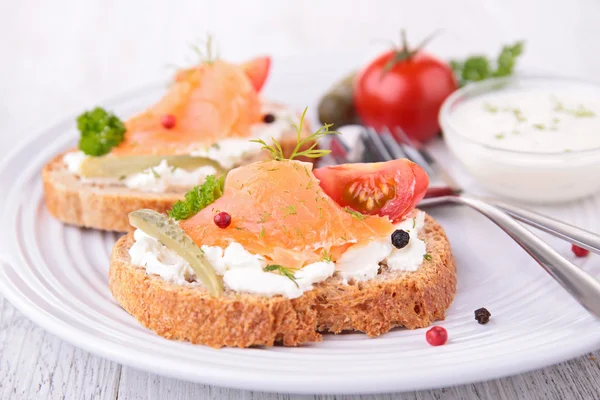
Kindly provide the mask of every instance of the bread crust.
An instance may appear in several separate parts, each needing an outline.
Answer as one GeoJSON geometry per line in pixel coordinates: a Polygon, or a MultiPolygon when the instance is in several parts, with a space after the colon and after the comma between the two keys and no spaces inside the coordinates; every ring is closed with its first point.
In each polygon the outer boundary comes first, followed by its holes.
{"type": "MultiPolygon", "coordinates": [[[[133,229],[129,223],[128,214],[133,211],[143,208],[152,209],[162,213],[166,212],[178,200],[182,199],[188,189],[175,192],[160,193],[144,192],[121,186],[113,186],[85,183],[77,176],[68,171],[63,161],[66,152],[54,157],[43,169],[41,174],[44,188],[46,206],[51,214],[57,219],[65,223],[87,228],[121,232],[129,232],[133,229]]],[[[297,143],[295,133],[286,135],[280,143],[284,154],[289,156],[297,143]]],[[[243,164],[268,159],[268,153],[263,151],[258,156],[245,160],[243,164]]],[[[314,159],[300,159],[303,161],[314,162],[314,159]]],[[[305,124],[305,132],[308,133],[308,124],[305,124]]]]}
{"type": "Polygon", "coordinates": [[[314,301],[314,294],[309,293],[296,299],[288,299],[280,296],[269,298],[240,293],[228,292],[217,298],[201,288],[168,283],[158,276],[148,275],[144,269],[130,264],[128,251],[134,241],[132,232],[119,240],[112,251],[109,275],[109,286],[115,299],[142,324],[165,338],[183,340],[198,344],[204,344],[216,348],[226,346],[246,347],[263,345],[270,346],[279,341],[286,346],[295,346],[308,342],[321,341],[321,336],[316,330],[317,312],[311,307],[314,301]]]}
{"type": "Polygon", "coordinates": [[[425,241],[432,260],[426,260],[416,272],[384,271],[374,279],[366,282],[346,284],[336,277],[319,284],[299,298],[289,299],[279,296],[270,298],[228,291],[221,297],[211,296],[200,286],[186,286],[169,283],[157,276],[147,274],[144,269],[131,264],[128,250],[134,242],[132,233],[121,238],[112,251],[108,285],[119,304],[145,326],[166,338],[184,340],[213,347],[233,346],[245,347],[280,343],[288,347],[321,340],[321,332],[337,333],[348,330],[357,330],[372,336],[380,335],[397,326],[404,326],[410,329],[428,326],[434,321],[444,319],[446,310],[452,302],[456,288],[456,268],[448,240],[441,226],[432,218],[427,215],[425,225],[420,235],[425,241]]]}
{"type": "Polygon", "coordinates": [[[43,167],[42,174],[46,206],[51,214],[62,222],[83,227],[111,231],[125,232],[133,230],[128,220],[128,213],[143,208],[148,208],[164,213],[178,200],[182,198],[185,192],[158,193],[151,193],[134,190],[119,186],[106,186],[83,183],[78,177],[67,170],[63,161],[64,154],[59,154],[43,167]]]}
{"type": "Polygon", "coordinates": [[[442,227],[430,216],[426,214],[425,225],[419,236],[426,242],[427,253],[431,256],[431,260],[425,260],[418,270],[414,272],[389,271],[381,274],[372,280],[344,285],[339,278],[317,288],[315,308],[318,314],[318,330],[336,333],[349,330],[361,331],[372,337],[380,335],[397,326],[401,326],[411,329],[426,327],[436,320],[443,320],[447,309],[453,301],[456,288],[456,266],[447,237],[442,227]]]}

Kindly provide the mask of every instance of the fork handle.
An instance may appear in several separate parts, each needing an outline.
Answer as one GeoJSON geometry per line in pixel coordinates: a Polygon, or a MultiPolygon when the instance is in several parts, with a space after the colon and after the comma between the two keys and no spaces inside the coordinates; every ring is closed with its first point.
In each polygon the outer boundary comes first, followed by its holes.
{"type": "Polygon", "coordinates": [[[566,290],[584,307],[596,317],[600,317],[600,282],[595,279],[560,255],[555,250],[510,216],[499,208],[480,199],[465,195],[448,197],[447,200],[455,203],[467,205],[484,215],[494,222],[510,236],[533,258],[566,290]]]}
{"type": "Polygon", "coordinates": [[[600,255],[600,235],[591,232],[546,216],[532,211],[511,205],[500,201],[492,200],[491,203],[500,208],[509,214],[514,218],[529,225],[563,239],[571,243],[600,255]]]}

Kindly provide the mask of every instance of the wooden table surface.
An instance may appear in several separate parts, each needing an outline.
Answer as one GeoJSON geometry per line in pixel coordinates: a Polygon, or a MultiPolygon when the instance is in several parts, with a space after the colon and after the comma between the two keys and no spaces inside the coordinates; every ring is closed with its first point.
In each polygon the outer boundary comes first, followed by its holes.
{"type": "MultiPolygon", "coordinates": [[[[40,128],[111,96],[167,76],[165,65],[185,62],[189,44],[211,32],[217,36],[223,53],[239,60],[261,52],[278,56],[345,51],[354,51],[363,58],[383,47],[373,39],[396,38],[400,27],[406,28],[415,42],[437,29],[444,30],[429,47],[430,51],[447,58],[479,52],[494,54],[502,45],[523,37],[527,42],[527,51],[520,65],[558,74],[594,78],[599,70],[600,3],[589,0],[522,3],[517,0],[498,0],[482,2],[477,0],[439,1],[435,5],[406,1],[376,0],[351,2],[340,0],[325,2],[314,0],[295,3],[263,0],[255,2],[179,0],[173,1],[57,0],[50,2],[25,0],[1,3],[0,10],[4,18],[0,28],[0,51],[3,69],[0,78],[0,158],[19,141],[40,128]]],[[[310,398],[314,396],[294,396],[238,391],[185,382],[131,369],[80,350],[41,330],[0,296],[0,399],[52,398],[85,399],[164,399],[229,398],[233,399],[310,398]]],[[[366,398],[425,399],[590,399],[600,397],[600,351],[565,363],[522,375],[486,382],[436,390],[362,397],[366,398]]]]}

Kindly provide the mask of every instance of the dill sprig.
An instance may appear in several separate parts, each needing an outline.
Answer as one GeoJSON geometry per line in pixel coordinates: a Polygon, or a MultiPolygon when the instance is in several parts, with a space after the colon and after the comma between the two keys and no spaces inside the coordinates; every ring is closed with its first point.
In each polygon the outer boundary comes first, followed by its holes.
{"type": "Polygon", "coordinates": [[[204,49],[204,50],[199,46],[195,44],[190,44],[191,48],[197,55],[202,63],[212,63],[219,58],[218,49],[215,49],[213,38],[211,34],[207,34],[205,39],[201,45],[204,49]]]}
{"type": "Polygon", "coordinates": [[[285,212],[285,213],[283,216],[284,218],[290,215],[296,215],[297,213],[297,211],[294,205],[293,204],[284,208],[285,212]]]}
{"type": "Polygon", "coordinates": [[[297,143],[290,156],[286,158],[283,152],[281,145],[273,138],[271,138],[273,144],[269,145],[262,139],[250,140],[253,142],[261,144],[263,149],[267,150],[271,155],[274,160],[280,161],[286,159],[292,160],[298,157],[317,158],[323,157],[331,152],[331,150],[321,149],[317,148],[320,139],[328,135],[340,134],[339,132],[330,130],[333,124],[326,124],[322,126],[315,132],[303,139],[303,130],[304,122],[308,107],[306,107],[301,115],[299,123],[293,125],[297,133],[297,143]],[[304,147],[311,143],[313,142],[306,150],[300,150],[304,147]]]}
{"type": "Polygon", "coordinates": [[[359,212],[350,208],[351,207],[345,207],[344,210],[345,211],[351,215],[354,218],[358,220],[363,220],[367,217],[366,216],[359,212]]]}
{"type": "Polygon", "coordinates": [[[322,254],[322,260],[326,262],[332,262],[332,254],[328,251],[325,249],[323,249],[322,254]]]}
{"type": "Polygon", "coordinates": [[[295,270],[279,265],[278,265],[271,264],[266,266],[262,269],[266,272],[277,272],[281,275],[286,277],[292,281],[298,288],[299,286],[296,280],[294,273],[295,270]]]}

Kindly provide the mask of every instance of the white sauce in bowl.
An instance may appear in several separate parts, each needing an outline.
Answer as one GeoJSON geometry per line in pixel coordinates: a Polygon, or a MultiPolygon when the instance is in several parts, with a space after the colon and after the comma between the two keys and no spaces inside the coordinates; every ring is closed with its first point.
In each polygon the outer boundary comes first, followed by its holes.
{"type": "Polygon", "coordinates": [[[457,106],[452,117],[453,124],[462,136],[490,146],[509,150],[546,153],[568,152],[600,148],[600,96],[568,89],[553,90],[549,89],[516,89],[487,93],[467,100],[457,106]]]}
{"type": "Polygon", "coordinates": [[[440,121],[448,147],[469,173],[483,186],[494,193],[522,201],[538,203],[553,203],[574,200],[600,191],[600,89],[600,85],[567,78],[529,77],[491,79],[467,85],[455,92],[444,102],[440,114],[440,121]]]}

